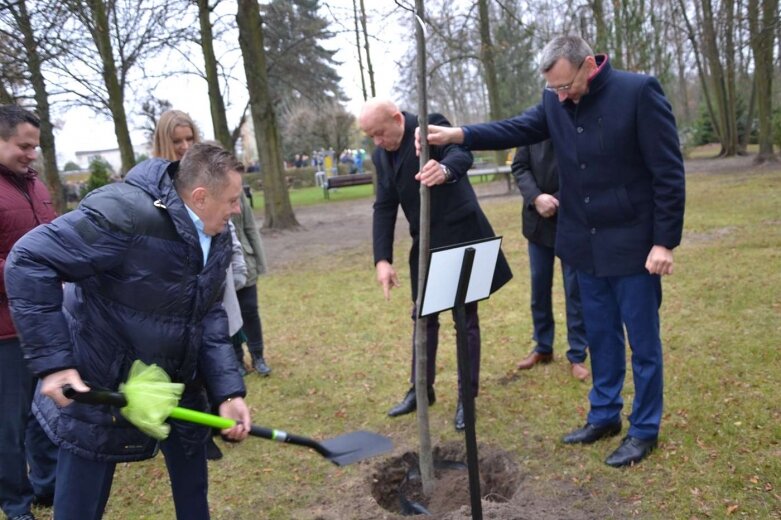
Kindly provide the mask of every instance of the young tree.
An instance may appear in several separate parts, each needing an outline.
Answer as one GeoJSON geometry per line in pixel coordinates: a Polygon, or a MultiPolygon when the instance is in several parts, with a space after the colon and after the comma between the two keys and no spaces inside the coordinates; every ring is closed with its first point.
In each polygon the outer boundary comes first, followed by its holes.
{"type": "MultiPolygon", "coordinates": [[[[415,322],[415,380],[416,400],[418,404],[416,413],[419,431],[419,469],[421,476],[422,489],[424,496],[431,496],[434,489],[434,467],[429,418],[427,389],[431,383],[427,381],[427,317],[419,317],[415,322]]],[[[428,114],[427,93],[427,64],[426,39],[422,20],[426,19],[423,0],[415,0],[416,20],[416,60],[418,99],[418,121],[420,128],[422,147],[419,158],[420,170],[429,161],[429,150],[427,142],[428,114]]],[[[425,286],[425,276],[428,271],[428,252],[430,248],[430,228],[431,224],[430,211],[430,197],[429,188],[420,182],[419,192],[420,196],[419,227],[418,288],[425,286]]],[[[417,295],[416,310],[421,309],[423,291],[419,290],[417,295]]]]}
{"type": "Polygon", "coordinates": [[[269,90],[264,35],[260,10],[257,0],[239,0],[236,19],[239,30],[239,41],[242,53],[250,101],[250,109],[254,126],[256,143],[259,152],[264,185],[265,216],[264,227],[271,229],[284,229],[299,227],[290,200],[285,180],[281,149],[281,142],[276,121],[276,117],[269,90]]]}

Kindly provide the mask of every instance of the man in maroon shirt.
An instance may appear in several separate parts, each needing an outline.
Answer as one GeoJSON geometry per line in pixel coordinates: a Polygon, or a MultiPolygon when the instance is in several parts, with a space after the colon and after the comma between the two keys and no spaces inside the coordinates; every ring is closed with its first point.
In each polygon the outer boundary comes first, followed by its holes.
{"type": "Polygon", "coordinates": [[[31,412],[31,402],[37,381],[27,369],[18,338],[10,316],[3,272],[8,254],[15,242],[37,225],[51,222],[56,216],[49,193],[30,165],[36,158],[40,135],[40,122],[35,115],[15,105],[0,105],[0,509],[12,520],[34,520],[30,508],[32,503],[50,505],[53,498],[57,448],[48,438],[31,412]]]}

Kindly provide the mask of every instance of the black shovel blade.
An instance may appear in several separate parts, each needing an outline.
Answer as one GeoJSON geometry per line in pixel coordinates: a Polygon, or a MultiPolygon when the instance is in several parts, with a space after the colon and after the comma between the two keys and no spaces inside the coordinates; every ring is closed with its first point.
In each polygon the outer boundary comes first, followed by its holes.
{"type": "Polygon", "coordinates": [[[328,453],[327,458],[338,466],[342,466],[354,463],[367,458],[391,451],[393,447],[391,439],[387,437],[374,433],[365,431],[357,431],[319,442],[320,444],[328,453]]]}

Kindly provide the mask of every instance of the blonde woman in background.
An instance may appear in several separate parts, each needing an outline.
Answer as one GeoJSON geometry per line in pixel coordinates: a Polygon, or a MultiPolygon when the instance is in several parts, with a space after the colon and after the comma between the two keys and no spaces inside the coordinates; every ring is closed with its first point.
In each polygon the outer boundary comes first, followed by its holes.
{"type": "Polygon", "coordinates": [[[193,144],[201,141],[197,126],[187,113],[179,110],[169,110],[160,115],[153,138],[153,156],[172,161],[179,161],[193,144]]]}
{"type": "MultiPolygon", "coordinates": [[[[153,138],[153,156],[171,161],[180,161],[192,145],[201,141],[197,126],[187,113],[177,110],[170,110],[161,114],[153,138]]],[[[223,298],[223,304],[228,316],[229,326],[229,332],[231,336],[238,333],[243,325],[242,318],[236,291],[236,286],[243,286],[247,279],[247,268],[242,252],[242,246],[237,235],[233,223],[229,221],[233,247],[232,261],[227,271],[225,292],[223,298]]],[[[211,437],[207,443],[207,460],[217,460],[222,458],[222,453],[211,437]]],[[[239,369],[243,376],[246,372],[243,363],[239,363],[239,369]]]]}

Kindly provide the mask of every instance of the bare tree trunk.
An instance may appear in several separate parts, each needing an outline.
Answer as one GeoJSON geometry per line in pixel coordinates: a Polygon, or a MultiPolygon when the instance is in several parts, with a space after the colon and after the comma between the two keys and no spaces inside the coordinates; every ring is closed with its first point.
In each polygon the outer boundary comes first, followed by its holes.
{"type": "Polygon", "coordinates": [[[688,125],[691,121],[691,114],[689,104],[688,87],[688,83],[686,71],[686,61],[684,53],[684,44],[679,33],[680,30],[676,27],[675,36],[676,64],[677,63],[679,99],[679,117],[688,125]]]}
{"type": "MultiPolygon", "coordinates": [[[[491,38],[489,12],[487,0],[478,0],[479,18],[481,49],[480,53],[484,71],[485,83],[487,89],[488,95],[490,119],[494,121],[499,121],[502,117],[500,105],[499,88],[496,72],[495,59],[495,50],[491,38]]],[[[506,161],[504,152],[498,149],[495,153],[495,162],[497,167],[503,166],[506,161]]],[[[507,179],[508,190],[512,188],[510,176],[508,172],[507,179]]]]}
{"type": "Polygon", "coordinates": [[[711,120],[714,132],[721,143],[722,140],[722,128],[714,108],[709,87],[708,86],[707,77],[702,62],[700,48],[693,26],[686,12],[685,0],[679,0],[679,4],[686,27],[688,38],[692,46],[696,66],[704,98],[706,102],[706,106],[711,120]]]}
{"type": "Polygon", "coordinates": [[[727,156],[733,156],[738,154],[737,110],[735,57],[736,51],[734,41],[734,0],[723,0],[722,6],[725,11],[725,17],[726,21],[725,28],[725,74],[727,102],[726,122],[728,126],[728,133],[730,140],[727,156]]]}
{"type": "Polygon", "coordinates": [[[235,152],[234,142],[228,127],[224,101],[220,88],[217,62],[214,51],[212,25],[210,19],[211,9],[209,5],[209,0],[196,0],[199,15],[200,29],[200,42],[204,58],[205,70],[213,129],[215,138],[229,151],[235,152]]]}
{"type": "Polygon", "coordinates": [[[367,63],[367,67],[370,84],[371,93],[371,97],[376,97],[376,91],[374,74],[370,54],[369,40],[367,31],[366,12],[364,2],[364,0],[360,0],[361,22],[364,40],[364,45],[367,63]]]}
{"type": "MultiPolygon", "coordinates": [[[[427,355],[426,332],[428,318],[420,318],[416,319],[415,349],[416,357],[415,380],[420,448],[419,453],[419,464],[423,494],[428,497],[432,494],[434,486],[434,471],[428,408],[427,355]]],[[[418,119],[422,146],[420,154],[420,170],[429,161],[429,149],[427,141],[427,126],[428,120],[427,97],[426,42],[422,24],[425,19],[423,0],[416,0],[416,13],[419,18],[416,24],[417,56],[418,114],[418,119]]],[[[428,271],[428,254],[430,247],[430,194],[427,186],[420,182],[419,249],[416,312],[420,312],[422,308],[422,298],[426,275],[428,271]]]]}
{"type": "MultiPolygon", "coordinates": [[[[124,92],[118,78],[111,40],[111,26],[103,0],[87,0],[86,5],[91,22],[88,27],[101,59],[101,73],[105,84],[108,97],[107,104],[113,120],[115,133],[121,157],[121,169],[120,173],[123,177],[132,167],[135,163],[135,157],[129,133],[126,114],[124,107],[124,92]]],[[[68,2],[75,5],[74,9],[78,10],[85,8],[77,2],[68,2]]]]}
{"type": "Polygon", "coordinates": [[[744,131],[739,143],[739,155],[747,155],[748,151],[748,144],[750,139],[754,116],[754,112],[756,104],[757,78],[756,73],[753,81],[751,83],[751,90],[747,107],[747,112],[744,125],[744,131]]]}
{"type": "Polygon", "coordinates": [[[120,173],[123,177],[135,164],[135,157],[129,132],[126,114],[124,107],[124,92],[119,82],[114,58],[110,32],[111,27],[103,0],[88,0],[88,4],[93,21],[91,28],[92,36],[102,60],[102,74],[108,94],[108,106],[113,118],[115,133],[119,148],[122,164],[120,173]]]}
{"type": "Polygon", "coordinates": [[[352,0],[353,8],[356,43],[356,47],[362,90],[363,100],[365,101],[368,99],[364,74],[364,70],[360,40],[359,23],[359,19],[357,11],[357,5],[356,0],[352,0]]]}
{"type": "Polygon", "coordinates": [[[20,0],[15,6],[11,5],[8,6],[22,34],[26,54],[26,58],[37,107],[37,113],[40,120],[40,142],[42,153],[45,179],[53,199],[55,210],[62,215],[66,209],[66,200],[57,165],[55,143],[46,84],[42,72],[42,62],[25,0],[20,0]]]}
{"type": "Polygon", "coordinates": [[[718,114],[719,126],[722,131],[720,135],[721,147],[720,156],[734,156],[737,151],[737,140],[733,132],[734,124],[729,121],[730,115],[730,106],[728,98],[727,75],[720,60],[719,50],[711,0],[702,0],[702,11],[703,45],[704,53],[709,65],[718,114]]]}
{"type": "Polygon", "coordinates": [[[257,0],[239,0],[236,19],[239,31],[239,41],[242,53],[257,147],[259,152],[264,189],[265,215],[264,228],[273,229],[287,229],[299,226],[294,214],[286,184],[281,153],[281,143],[274,110],[268,87],[267,65],[263,39],[262,21],[257,0]]]}
{"type": "Polygon", "coordinates": [[[762,0],[760,15],[759,0],[749,0],[748,4],[751,44],[755,60],[755,81],[757,92],[757,105],[759,124],[759,150],[755,162],[759,163],[778,160],[773,150],[773,140],[771,119],[772,115],[772,81],[774,73],[773,59],[774,26],[778,21],[778,14],[779,0],[762,0]]]}
{"type": "Polygon", "coordinates": [[[592,0],[589,2],[592,11],[596,28],[596,39],[595,44],[596,52],[607,52],[609,43],[609,30],[605,21],[605,17],[603,0],[592,0]]]}
{"type": "Polygon", "coordinates": [[[625,67],[623,57],[624,50],[623,49],[623,33],[624,29],[622,13],[622,4],[621,0],[613,0],[614,20],[615,50],[613,58],[612,57],[613,66],[620,69],[625,67]]]}
{"type": "Polygon", "coordinates": [[[250,107],[248,102],[243,111],[240,120],[231,132],[231,145],[229,149],[234,150],[236,149],[236,144],[241,134],[241,130],[246,121],[247,113],[250,107]]]}

